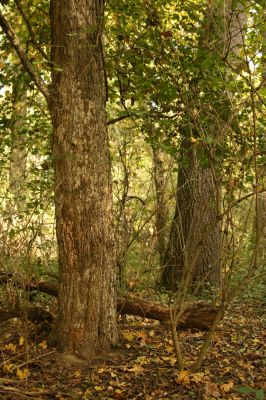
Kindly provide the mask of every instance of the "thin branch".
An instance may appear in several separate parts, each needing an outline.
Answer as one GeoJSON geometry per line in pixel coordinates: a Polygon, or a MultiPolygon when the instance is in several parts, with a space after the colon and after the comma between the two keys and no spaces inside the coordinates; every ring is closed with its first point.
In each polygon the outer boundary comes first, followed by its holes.
{"type": "Polygon", "coordinates": [[[50,61],[49,58],[45,52],[37,41],[33,30],[31,24],[24,11],[21,5],[20,0],[15,0],[15,3],[23,19],[27,26],[29,34],[30,34],[31,40],[34,46],[39,52],[46,60],[50,61]]]}
{"type": "Polygon", "coordinates": [[[138,196],[133,195],[131,196],[126,196],[125,201],[126,202],[133,199],[139,200],[142,204],[143,206],[145,205],[145,201],[141,198],[138,196]]]}
{"type": "Polygon", "coordinates": [[[255,195],[257,194],[255,193],[261,194],[259,193],[264,193],[266,192],[266,188],[262,188],[261,190],[257,190],[256,187],[254,191],[247,194],[232,202],[229,207],[221,216],[222,219],[226,214],[227,212],[240,203],[245,200],[255,195]]]}
{"type": "Polygon", "coordinates": [[[248,78],[240,72],[237,69],[237,68],[232,65],[227,59],[223,58],[222,58],[225,63],[230,69],[241,77],[248,85],[253,93],[255,93],[258,98],[263,105],[266,105],[266,103],[264,99],[262,97],[259,92],[260,87],[261,89],[261,84],[256,88],[252,83],[249,78],[248,78]]]}
{"type": "Polygon", "coordinates": [[[27,72],[49,104],[49,91],[48,87],[43,80],[38,72],[34,68],[25,51],[22,45],[20,40],[0,10],[0,25],[4,33],[9,41],[11,45],[15,50],[23,66],[27,72]]]}
{"type": "Polygon", "coordinates": [[[107,125],[111,125],[116,123],[120,121],[130,117],[132,115],[128,114],[123,114],[125,115],[122,115],[116,118],[112,119],[107,122],[107,125]]]}

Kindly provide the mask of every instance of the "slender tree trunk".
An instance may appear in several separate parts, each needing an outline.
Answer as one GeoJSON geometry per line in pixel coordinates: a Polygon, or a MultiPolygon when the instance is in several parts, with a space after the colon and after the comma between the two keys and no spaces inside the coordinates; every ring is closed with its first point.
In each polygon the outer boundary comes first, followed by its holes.
{"type": "Polygon", "coordinates": [[[158,147],[152,146],[153,156],[153,171],[155,187],[156,201],[156,224],[155,222],[157,245],[157,250],[159,255],[161,268],[164,264],[164,259],[166,248],[165,230],[166,228],[166,215],[165,192],[165,183],[163,163],[160,150],[158,147]]]}
{"type": "Polygon", "coordinates": [[[25,122],[27,110],[26,100],[27,96],[25,84],[21,74],[13,85],[13,99],[12,132],[12,139],[10,155],[9,178],[9,186],[13,201],[7,206],[10,210],[12,207],[12,212],[18,213],[23,212],[25,201],[21,198],[25,190],[26,171],[27,153],[25,134],[25,122]]]}
{"type": "Polygon", "coordinates": [[[53,127],[53,150],[55,174],[55,207],[60,270],[59,301],[59,315],[55,331],[58,345],[63,351],[71,353],[86,359],[100,350],[107,350],[117,343],[115,283],[115,261],[113,232],[110,163],[107,132],[105,104],[106,100],[106,86],[102,42],[103,17],[104,7],[103,0],[51,0],[52,42],[52,61],[53,65],[50,107],[53,127]]]}

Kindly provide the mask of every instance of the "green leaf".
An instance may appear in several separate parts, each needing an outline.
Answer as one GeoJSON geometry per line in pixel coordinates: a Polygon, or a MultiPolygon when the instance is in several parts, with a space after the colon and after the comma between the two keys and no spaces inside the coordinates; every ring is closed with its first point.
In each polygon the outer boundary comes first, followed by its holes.
{"type": "Polygon", "coordinates": [[[259,389],[255,391],[255,399],[258,400],[264,400],[265,398],[265,394],[263,389],[259,389]]]}
{"type": "Polygon", "coordinates": [[[249,387],[241,386],[243,387],[236,388],[236,392],[244,394],[248,394],[256,392],[255,391],[255,389],[249,387]]]}

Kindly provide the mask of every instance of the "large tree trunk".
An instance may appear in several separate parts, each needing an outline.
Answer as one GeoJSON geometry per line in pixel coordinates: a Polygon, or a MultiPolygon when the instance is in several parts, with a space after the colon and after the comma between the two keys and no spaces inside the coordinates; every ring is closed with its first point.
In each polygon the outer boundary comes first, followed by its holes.
{"type": "Polygon", "coordinates": [[[52,0],[51,5],[52,43],[52,82],[50,106],[53,128],[53,151],[55,175],[55,208],[60,269],[59,302],[59,315],[55,331],[58,346],[65,352],[69,352],[86,359],[99,350],[107,350],[117,343],[115,283],[115,261],[112,218],[110,159],[108,146],[105,104],[106,100],[106,89],[102,41],[103,17],[104,0],[52,0]]]}
{"type": "Polygon", "coordinates": [[[192,279],[198,283],[202,284],[206,281],[216,285],[219,283],[220,273],[220,229],[218,221],[218,213],[215,186],[210,168],[205,168],[200,165],[197,153],[189,137],[183,135],[180,165],[179,169],[176,198],[176,209],[171,228],[168,246],[165,258],[165,266],[162,276],[162,284],[169,289],[175,289],[183,273],[190,268],[192,268],[191,275],[192,279]],[[198,258],[193,262],[194,256],[198,251],[198,258]]]}

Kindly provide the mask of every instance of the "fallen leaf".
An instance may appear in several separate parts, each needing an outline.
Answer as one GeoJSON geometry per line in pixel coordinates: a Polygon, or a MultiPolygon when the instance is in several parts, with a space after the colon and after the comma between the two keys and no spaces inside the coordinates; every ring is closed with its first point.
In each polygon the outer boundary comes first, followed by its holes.
{"type": "Polygon", "coordinates": [[[136,373],[142,373],[144,370],[142,366],[138,364],[135,364],[132,368],[128,369],[129,372],[136,373]]]}
{"type": "Polygon", "coordinates": [[[86,389],[86,390],[83,395],[82,399],[85,400],[87,400],[89,397],[90,395],[91,397],[92,393],[91,389],[86,389]]]}
{"type": "Polygon", "coordinates": [[[128,341],[132,341],[134,339],[134,335],[131,333],[133,332],[127,331],[123,332],[122,333],[123,337],[128,341]]]}
{"type": "Polygon", "coordinates": [[[8,372],[12,371],[13,367],[13,364],[6,362],[4,362],[3,366],[3,370],[7,372],[8,372]]]}
{"type": "Polygon", "coordinates": [[[5,351],[6,350],[9,350],[13,352],[16,352],[17,349],[15,344],[11,343],[7,344],[4,346],[5,351]]]}
{"type": "Polygon", "coordinates": [[[17,368],[16,373],[19,379],[22,380],[26,379],[29,375],[29,370],[26,368],[25,367],[22,371],[20,368],[17,368]]]}
{"type": "Polygon", "coordinates": [[[227,393],[228,392],[234,387],[234,382],[232,381],[229,382],[225,384],[222,384],[220,387],[223,391],[227,393]]]}
{"type": "Polygon", "coordinates": [[[102,386],[95,386],[94,389],[99,392],[104,390],[106,389],[102,386]]]}
{"type": "Polygon", "coordinates": [[[74,374],[74,377],[77,379],[81,377],[81,370],[79,369],[77,369],[74,374]]]}
{"type": "Polygon", "coordinates": [[[106,368],[104,368],[102,367],[98,369],[97,372],[99,374],[106,372],[106,368]]]}
{"type": "Polygon", "coordinates": [[[190,372],[186,370],[181,370],[178,375],[175,379],[176,383],[182,383],[186,384],[190,382],[190,378],[189,376],[190,372]]]}
{"type": "Polygon", "coordinates": [[[202,372],[198,373],[193,373],[190,378],[191,380],[192,381],[196,383],[200,383],[202,382],[204,377],[204,373],[202,372]]]}
{"type": "Polygon", "coordinates": [[[47,343],[45,339],[44,341],[40,342],[39,345],[42,349],[47,349],[47,343]]]}
{"type": "Polygon", "coordinates": [[[25,340],[23,336],[21,336],[19,340],[19,345],[22,346],[24,344],[25,340]]]}
{"type": "Polygon", "coordinates": [[[219,397],[220,397],[220,392],[218,387],[217,384],[213,383],[209,381],[207,381],[205,387],[205,392],[206,396],[219,397]]]}

